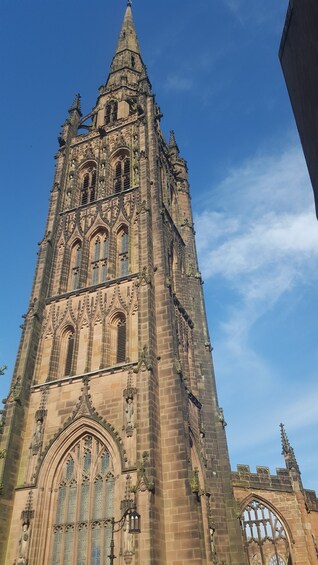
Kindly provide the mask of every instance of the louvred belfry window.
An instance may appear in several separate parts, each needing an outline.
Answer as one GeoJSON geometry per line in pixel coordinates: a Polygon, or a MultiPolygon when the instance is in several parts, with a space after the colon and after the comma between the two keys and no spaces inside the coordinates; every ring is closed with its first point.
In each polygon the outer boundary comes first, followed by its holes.
{"type": "Polygon", "coordinates": [[[51,565],[106,565],[109,561],[111,534],[111,525],[110,520],[113,515],[114,489],[115,482],[112,463],[109,453],[104,445],[95,438],[89,435],[84,435],[72,448],[63,460],[58,471],[55,491],[55,515],[53,527],[53,537],[51,549],[51,565]]]}
{"type": "Polygon", "coordinates": [[[99,232],[93,240],[91,252],[91,256],[92,284],[98,284],[106,281],[107,279],[108,266],[109,244],[108,234],[105,232],[99,232]]]}
{"type": "Polygon", "coordinates": [[[118,110],[118,103],[116,100],[112,100],[106,105],[105,114],[105,121],[106,125],[114,124],[117,120],[118,110]]]}
{"type": "Polygon", "coordinates": [[[127,157],[121,158],[116,161],[114,169],[114,192],[119,193],[130,188],[131,183],[130,166],[130,160],[128,156],[127,157]]]}
{"type": "Polygon", "coordinates": [[[261,501],[254,499],[245,506],[243,513],[243,522],[242,522],[245,546],[248,557],[248,561],[249,565],[291,565],[292,563],[288,537],[285,529],[282,523],[273,510],[261,501]]]}
{"type": "Polygon", "coordinates": [[[96,167],[95,163],[91,163],[93,164],[86,165],[83,169],[81,176],[81,205],[85,205],[96,200],[96,167]]]}

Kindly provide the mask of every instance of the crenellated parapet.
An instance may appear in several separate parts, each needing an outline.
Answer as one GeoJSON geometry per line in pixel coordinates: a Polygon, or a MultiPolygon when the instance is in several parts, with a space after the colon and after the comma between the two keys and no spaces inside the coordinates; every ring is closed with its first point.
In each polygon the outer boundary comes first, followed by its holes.
{"type": "Polygon", "coordinates": [[[269,467],[257,466],[256,469],[256,473],[251,472],[249,465],[237,465],[237,471],[232,472],[232,483],[234,487],[256,490],[266,490],[284,492],[293,492],[293,484],[288,470],[281,468],[276,469],[276,475],[271,475],[269,467]]]}

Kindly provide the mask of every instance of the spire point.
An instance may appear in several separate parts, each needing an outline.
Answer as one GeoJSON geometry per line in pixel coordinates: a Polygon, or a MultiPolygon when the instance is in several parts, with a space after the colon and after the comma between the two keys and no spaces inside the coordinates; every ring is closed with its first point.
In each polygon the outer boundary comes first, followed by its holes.
{"type": "Polygon", "coordinates": [[[284,455],[287,469],[295,471],[299,476],[299,478],[301,474],[295,454],[294,450],[289,441],[285,428],[284,424],[281,423],[280,426],[281,431],[282,449],[282,455],[284,455]]]}
{"type": "Polygon", "coordinates": [[[175,134],[173,130],[171,130],[170,133],[170,137],[169,144],[170,150],[171,150],[177,155],[179,155],[179,149],[175,138],[175,134]]]}
{"type": "Polygon", "coordinates": [[[80,93],[77,93],[75,96],[74,100],[69,110],[69,112],[76,110],[81,114],[81,97],[80,93]]]}
{"type": "Polygon", "coordinates": [[[280,424],[281,434],[282,450],[282,454],[284,455],[290,453],[291,446],[290,445],[286,431],[283,423],[280,424]]]}

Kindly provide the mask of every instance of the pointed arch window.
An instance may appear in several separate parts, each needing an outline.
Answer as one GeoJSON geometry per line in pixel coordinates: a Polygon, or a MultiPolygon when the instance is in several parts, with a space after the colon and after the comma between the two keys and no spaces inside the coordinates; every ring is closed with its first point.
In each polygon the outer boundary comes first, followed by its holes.
{"type": "Polygon", "coordinates": [[[95,163],[90,163],[83,168],[81,175],[81,205],[85,205],[96,200],[96,167],[95,163]]]}
{"type": "Polygon", "coordinates": [[[93,285],[101,283],[107,281],[108,269],[109,245],[109,238],[107,232],[100,232],[94,237],[92,242],[91,257],[91,272],[92,274],[91,279],[93,285]]]}
{"type": "Polygon", "coordinates": [[[243,519],[242,524],[246,551],[250,565],[292,565],[288,536],[285,529],[281,521],[272,509],[263,502],[259,500],[254,499],[246,505],[243,511],[243,519]]]}
{"type": "Polygon", "coordinates": [[[118,312],[112,319],[110,325],[111,338],[110,339],[110,363],[112,364],[125,363],[127,360],[127,332],[126,317],[123,312],[118,312]]]}
{"type": "Polygon", "coordinates": [[[110,551],[111,531],[110,520],[114,513],[114,490],[115,482],[112,463],[108,450],[99,441],[90,435],[86,435],[75,444],[63,460],[58,471],[55,491],[55,514],[53,526],[53,541],[51,545],[51,565],[58,565],[64,564],[73,565],[84,565],[88,562],[97,565],[107,564],[110,551]]]}
{"type": "Polygon", "coordinates": [[[123,226],[119,231],[117,237],[118,264],[118,276],[126,276],[129,271],[129,239],[128,230],[127,226],[123,226]]]}
{"type": "Polygon", "coordinates": [[[73,246],[71,252],[71,263],[70,284],[71,290],[75,290],[79,288],[80,284],[80,271],[82,255],[82,249],[81,242],[77,241],[73,246]]]}
{"type": "Polygon", "coordinates": [[[116,100],[112,100],[106,105],[105,114],[105,121],[106,125],[112,124],[116,122],[117,121],[118,111],[118,103],[116,100]]]}
{"type": "Polygon", "coordinates": [[[124,362],[126,361],[126,321],[125,319],[121,319],[118,323],[117,330],[117,363],[124,362]]]}
{"type": "Polygon", "coordinates": [[[114,171],[114,192],[119,193],[130,188],[131,182],[131,173],[130,158],[126,155],[121,157],[115,162],[114,171]]]}
{"type": "Polygon", "coordinates": [[[67,377],[72,374],[73,363],[74,355],[74,343],[75,333],[73,327],[69,327],[64,330],[61,341],[60,362],[60,372],[63,376],[67,377]]]}

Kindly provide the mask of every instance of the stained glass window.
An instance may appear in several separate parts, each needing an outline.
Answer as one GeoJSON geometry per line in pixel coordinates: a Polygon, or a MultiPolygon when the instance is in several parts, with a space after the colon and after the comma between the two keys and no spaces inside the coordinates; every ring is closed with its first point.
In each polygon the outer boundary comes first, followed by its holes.
{"type": "Polygon", "coordinates": [[[74,445],[58,471],[58,483],[55,490],[56,509],[53,527],[53,535],[51,559],[51,565],[86,565],[90,563],[94,565],[108,565],[111,525],[110,520],[113,515],[113,502],[114,480],[112,469],[112,463],[107,449],[93,437],[86,435],[74,445]]]}

